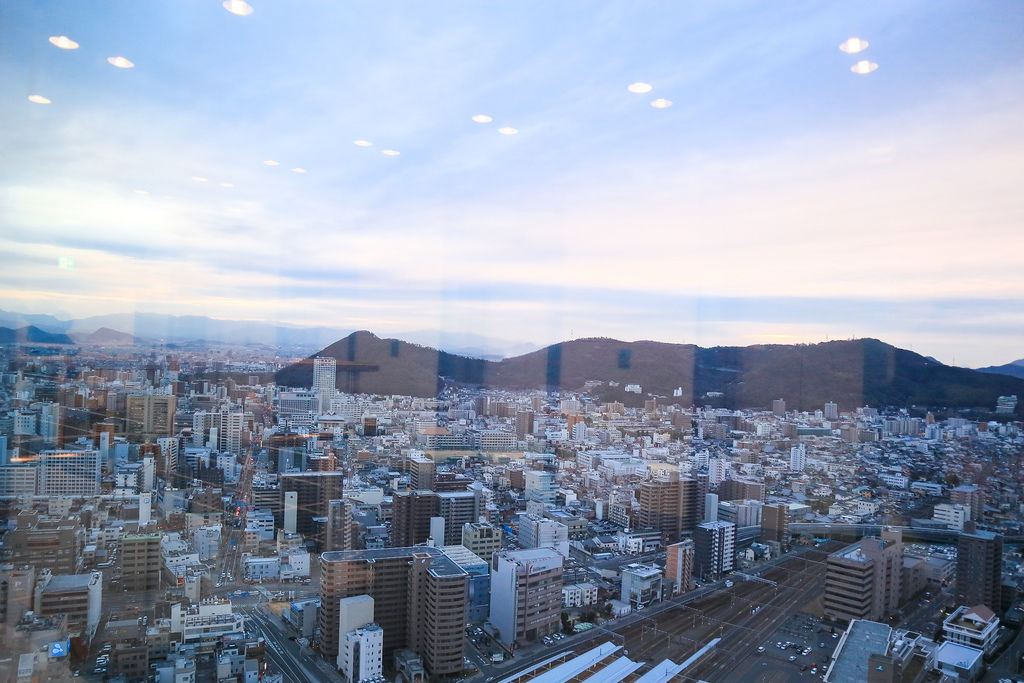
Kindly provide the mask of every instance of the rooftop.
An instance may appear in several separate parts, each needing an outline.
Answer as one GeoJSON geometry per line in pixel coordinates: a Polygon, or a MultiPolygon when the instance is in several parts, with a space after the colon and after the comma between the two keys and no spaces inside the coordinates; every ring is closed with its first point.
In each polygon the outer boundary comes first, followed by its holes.
{"type": "Polygon", "coordinates": [[[426,554],[432,556],[430,572],[436,576],[454,576],[467,575],[467,572],[438,548],[424,545],[400,548],[386,548],[362,550],[340,551],[331,551],[322,553],[321,560],[327,562],[373,562],[377,560],[405,558],[411,560],[414,554],[426,554]]]}
{"type": "Polygon", "coordinates": [[[883,654],[887,652],[892,629],[885,624],[862,620],[853,620],[843,637],[826,676],[825,681],[866,681],[868,677],[868,665],[870,654],[883,654]]]}

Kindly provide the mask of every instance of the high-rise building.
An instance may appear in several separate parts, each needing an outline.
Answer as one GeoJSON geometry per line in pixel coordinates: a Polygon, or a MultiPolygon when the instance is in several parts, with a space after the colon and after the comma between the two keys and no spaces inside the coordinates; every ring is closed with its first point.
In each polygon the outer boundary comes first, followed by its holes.
{"type": "Polygon", "coordinates": [[[353,505],[345,500],[336,499],[328,501],[328,509],[327,520],[324,531],[323,552],[348,550],[353,548],[357,525],[353,520],[353,505]]]}
{"type": "Polygon", "coordinates": [[[762,530],[762,541],[772,541],[780,543],[784,550],[790,543],[788,505],[782,503],[772,505],[763,505],[762,510],[761,526],[762,530]]]}
{"type": "Polygon", "coordinates": [[[949,528],[962,531],[965,525],[970,519],[971,510],[969,505],[952,503],[941,503],[934,506],[933,511],[933,519],[938,522],[944,523],[949,528]]]}
{"type": "Polygon", "coordinates": [[[421,491],[399,492],[394,494],[392,506],[392,523],[391,530],[393,547],[407,547],[424,543],[430,536],[430,519],[437,515],[438,505],[438,494],[432,491],[425,490],[421,491]]]}
{"type": "Polygon", "coordinates": [[[569,533],[567,525],[563,524],[551,519],[530,517],[524,517],[520,520],[518,541],[523,548],[552,548],[564,556],[568,556],[569,550],[569,533]]]}
{"type": "Polygon", "coordinates": [[[374,613],[374,601],[368,594],[339,600],[339,651],[337,657],[337,668],[348,683],[360,683],[364,681],[374,680],[374,676],[381,676],[383,665],[383,631],[378,625],[373,623],[374,613]]]}
{"type": "Polygon", "coordinates": [[[500,528],[488,523],[475,522],[463,525],[461,544],[490,564],[494,553],[500,550],[502,541],[500,528]]]}
{"type": "Polygon", "coordinates": [[[534,501],[550,505],[556,504],[557,487],[556,476],[554,472],[539,470],[528,470],[524,472],[525,486],[525,496],[528,501],[534,501]]]}
{"type": "Polygon", "coordinates": [[[786,411],[786,403],[784,399],[780,398],[772,400],[772,410],[775,415],[780,417],[785,415],[786,411]]]}
{"type": "Polygon", "coordinates": [[[680,523],[681,519],[680,508],[681,497],[678,476],[673,479],[665,477],[642,482],[637,489],[639,508],[637,524],[640,529],[660,531],[664,539],[675,540],[680,536],[680,523]]]}
{"type": "Polygon", "coordinates": [[[533,433],[534,427],[534,412],[531,410],[521,410],[516,412],[515,421],[516,433],[517,439],[522,440],[528,435],[533,433]]]}
{"type": "Polygon", "coordinates": [[[694,541],[690,539],[685,539],[667,547],[665,576],[666,588],[674,595],[689,591],[693,586],[692,580],[694,560],[694,541]]]}
{"type": "Polygon", "coordinates": [[[971,484],[972,485],[961,485],[952,489],[950,493],[950,502],[954,504],[960,504],[969,506],[970,510],[970,520],[977,521],[982,519],[984,514],[985,496],[983,491],[979,486],[971,484]]]}
{"type": "Polygon", "coordinates": [[[130,591],[150,591],[158,589],[160,585],[160,576],[162,563],[160,542],[162,538],[161,534],[137,534],[122,537],[120,547],[121,580],[123,589],[130,591]]]}
{"type": "Polygon", "coordinates": [[[1003,539],[1001,535],[985,531],[976,531],[972,533],[964,532],[959,535],[957,554],[956,601],[958,605],[974,606],[983,605],[996,612],[1000,610],[1001,602],[1003,539]]]}
{"type": "MultiPolygon", "coordinates": [[[[461,541],[462,528],[465,524],[474,522],[479,518],[480,512],[479,499],[475,492],[468,491],[437,492],[437,514],[444,519],[444,544],[453,545],[461,541]]],[[[434,539],[440,544],[440,539],[434,539]]]]}
{"type": "Polygon", "coordinates": [[[428,672],[433,676],[444,677],[456,675],[463,670],[463,649],[466,615],[468,574],[438,548],[420,546],[359,551],[326,552],[321,555],[321,604],[319,619],[322,652],[329,657],[336,657],[339,651],[340,603],[342,598],[367,595],[374,599],[374,622],[383,629],[383,657],[390,657],[396,650],[407,648],[419,653],[428,672]]]}
{"type": "Polygon", "coordinates": [[[730,479],[721,483],[719,487],[718,493],[720,501],[739,500],[755,500],[764,501],[765,495],[765,487],[764,482],[746,479],[730,479]]]}
{"type": "Polygon", "coordinates": [[[100,494],[101,468],[102,464],[99,451],[95,450],[73,451],[51,450],[40,453],[37,458],[37,494],[47,496],[94,496],[100,494]]]}
{"type": "Polygon", "coordinates": [[[435,464],[434,460],[428,457],[416,455],[412,455],[409,460],[410,489],[414,491],[421,490],[435,490],[435,464]]]}
{"type": "Polygon", "coordinates": [[[878,621],[898,609],[902,596],[903,546],[901,532],[883,528],[881,538],[865,538],[829,555],[826,562],[824,613],[827,618],[844,622],[860,619],[878,621]]]}
{"type": "Polygon", "coordinates": [[[823,414],[824,419],[830,421],[837,421],[839,418],[839,412],[838,405],[834,402],[825,402],[823,414]]]}
{"type": "MultiPolygon", "coordinates": [[[[308,536],[314,535],[314,518],[327,518],[330,500],[341,499],[343,489],[343,473],[339,471],[308,471],[279,474],[282,516],[279,522],[283,527],[285,517],[291,513],[289,506],[290,499],[294,497],[296,532],[308,536]],[[289,492],[295,495],[290,497],[289,492]]],[[[321,544],[324,539],[318,539],[321,544]]]]}
{"type": "Polygon", "coordinates": [[[172,395],[160,395],[147,394],[143,395],[129,395],[126,399],[126,433],[130,440],[151,440],[170,437],[174,434],[174,417],[177,405],[177,398],[172,395]]]}
{"type": "Polygon", "coordinates": [[[491,564],[490,622],[496,629],[495,637],[510,648],[516,642],[534,641],[557,631],[560,626],[562,591],[563,556],[552,549],[539,548],[516,551],[502,551],[494,554],[491,564]]]}
{"type": "Polygon", "coordinates": [[[797,472],[802,472],[806,466],[806,448],[805,444],[801,443],[790,448],[790,471],[797,472]]]}
{"type": "Polygon", "coordinates": [[[694,562],[693,569],[694,575],[704,579],[716,579],[733,569],[735,550],[735,524],[719,521],[698,524],[694,530],[693,538],[694,546],[694,562]]]}
{"type": "Polygon", "coordinates": [[[312,391],[318,396],[320,412],[326,412],[330,406],[330,401],[336,389],[337,373],[337,362],[335,358],[318,356],[313,359],[313,374],[312,391]]]}

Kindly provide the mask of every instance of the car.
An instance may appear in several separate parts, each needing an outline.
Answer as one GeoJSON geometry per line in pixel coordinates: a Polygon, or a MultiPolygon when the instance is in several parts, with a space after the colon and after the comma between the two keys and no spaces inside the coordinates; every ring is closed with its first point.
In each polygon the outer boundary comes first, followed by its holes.
{"type": "Polygon", "coordinates": [[[819,642],[819,647],[821,648],[825,648],[825,643],[823,642],[819,642]]]}
{"type": "Polygon", "coordinates": [[[832,633],[831,636],[833,638],[838,638],[839,636],[839,634],[837,633],[832,633]]]}
{"type": "Polygon", "coordinates": [[[800,667],[800,671],[802,672],[807,670],[808,669],[808,665],[805,664],[800,667]]]}
{"type": "Polygon", "coordinates": [[[788,659],[788,661],[793,662],[795,662],[797,658],[796,655],[791,655],[788,659]]]}
{"type": "Polygon", "coordinates": [[[764,653],[766,649],[764,646],[760,646],[757,648],[757,652],[760,653],[764,653]]]}
{"type": "Polygon", "coordinates": [[[811,675],[816,675],[817,673],[817,669],[818,668],[814,667],[810,670],[811,675]]]}

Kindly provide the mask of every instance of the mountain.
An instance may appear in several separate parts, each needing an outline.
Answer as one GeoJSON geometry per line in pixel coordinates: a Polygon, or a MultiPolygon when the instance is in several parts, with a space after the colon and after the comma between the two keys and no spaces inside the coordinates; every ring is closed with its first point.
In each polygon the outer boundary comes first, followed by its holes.
{"type": "MultiPolygon", "coordinates": [[[[50,315],[20,313],[0,310],[0,325],[14,328],[33,325],[44,331],[57,334],[68,334],[81,338],[104,329],[119,331],[136,339],[175,345],[187,344],[190,348],[207,344],[257,345],[280,350],[287,355],[303,355],[321,348],[350,333],[350,329],[325,326],[306,327],[270,321],[224,320],[200,316],[178,316],[149,313],[124,313],[63,320],[50,315]]],[[[535,349],[535,345],[492,338],[475,334],[430,330],[420,330],[400,333],[402,338],[415,343],[471,357],[497,359],[535,349]]]]}
{"type": "MultiPolygon", "coordinates": [[[[460,356],[394,339],[383,339],[367,331],[357,331],[313,355],[334,357],[338,362],[338,388],[344,391],[432,396],[447,384],[526,390],[579,390],[588,381],[602,382],[594,391],[603,400],[620,399],[634,403],[651,394],[686,405],[707,403],[736,407],[768,407],[773,399],[783,397],[791,408],[814,410],[833,400],[845,411],[862,405],[994,408],[997,396],[1008,394],[1024,395],[1024,380],[945,365],[874,339],[826,342],[821,344],[702,348],[698,346],[647,341],[627,342],[604,338],[576,340],[557,344],[526,354],[497,361],[460,356]],[[625,392],[627,383],[641,386],[641,394],[625,392]],[[709,392],[720,392],[722,397],[708,397],[709,392]]],[[[312,356],[277,372],[277,383],[287,386],[309,386],[312,381],[312,356]]]]}
{"type": "Polygon", "coordinates": [[[15,329],[0,326],[0,344],[24,344],[28,343],[70,345],[75,343],[67,334],[56,334],[47,332],[33,325],[29,325],[15,329]]]}
{"type": "Polygon", "coordinates": [[[125,333],[106,327],[102,327],[93,332],[86,334],[75,334],[71,336],[76,342],[80,344],[100,346],[131,346],[139,343],[139,339],[129,334],[125,333]]]}
{"type": "Polygon", "coordinates": [[[1024,359],[1019,359],[1003,365],[997,366],[990,366],[978,368],[978,372],[1004,375],[1024,379],[1024,359]]]}

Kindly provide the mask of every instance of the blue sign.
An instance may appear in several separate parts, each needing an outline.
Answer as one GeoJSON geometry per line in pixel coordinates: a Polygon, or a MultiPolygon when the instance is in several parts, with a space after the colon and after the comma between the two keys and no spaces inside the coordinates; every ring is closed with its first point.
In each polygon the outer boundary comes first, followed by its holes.
{"type": "Polygon", "coordinates": [[[52,658],[66,657],[69,649],[69,640],[62,642],[55,642],[50,645],[49,656],[52,658]]]}

